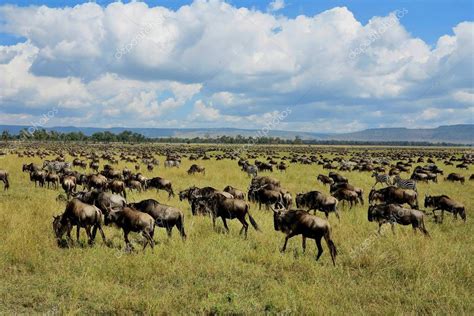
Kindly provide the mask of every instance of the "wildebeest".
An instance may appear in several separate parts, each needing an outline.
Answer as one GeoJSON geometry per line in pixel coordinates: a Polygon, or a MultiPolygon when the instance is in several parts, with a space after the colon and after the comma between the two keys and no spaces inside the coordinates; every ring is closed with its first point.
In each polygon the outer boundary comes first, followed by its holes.
{"type": "Polygon", "coordinates": [[[286,234],[285,240],[281,252],[286,250],[288,240],[293,237],[302,234],[302,243],[303,251],[306,251],[306,238],[314,239],[318,250],[316,260],[318,260],[323,253],[323,249],[321,243],[321,239],[324,238],[330,251],[333,264],[334,266],[337,253],[337,249],[331,237],[331,228],[329,223],[327,220],[314,216],[303,210],[295,209],[297,210],[275,209],[272,208],[274,215],[274,229],[277,231],[281,231],[286,234]]]}
{"type": "Polygon", "coordinates": [[[203,173],[205,176],[205,167],[197,165],[198,164],[195,164],[191,165],[187,172],[190,175],[197,173],[203,173]]]}
{"type": "Polygon", "coordinates": [[[229,185],[225,187],[223,191],[232,194],[235,199],[239,199],[243,200],[245,199],[245,195],[242,191],[235,188],[229,185]]]}
{"type": "Polygon", "coordinates": [[[114,193],[124,195],[122,196],[126,199],[127,198],[126,193],[126,186],[124,182],[120,180],[113,180],[108,184],[108,188],[114,193]]]}
{"type": "Polygon", "coordinates": [[[34,182],[35,184],[35,188],[38,184],[41,187],[43,187],[45,183],[46,173],[45,171],[41,170],[37,171],[31,171],[30,174],[30,180],[34,182]]]}
{"type": "Polygon", "coordinates": [[[432,211],[436,219],[435,210],[441,210],[441,223],[444,218],[444,211],[453,213],[455,220],[459,214],[463,221],[466,221],[466,213],[464,205],[452,199],[445,195],[441,195],[439,196],[425,196],[425,200],[424,205],[426,207],[435,207],[432,211]]]}
{"type": "Polygon", "coordinates": [[[369,204],[377,200],[384,203],[389,204],[407,204],[414,209],[418,209],[418,196],[417,192],[410,190],[405,190],[393,186],[389,186],[378,190],[372,189],[369,195],[369,204]]]}
{"type": "Polygon", "coordinates": [[[339,201],[345,201],[349,202],[350,208],[350,209],[355,205],[357,204],[359,199],[359,195],[354,191],[348,189],[342,188],[339,189],[332,193],[332,196],[335,198],[339,201]]]}
{"type": "Polygon", "coordinates": [[[133,249],[130,241],[128,238],[129,232],[138,232],[142,234],[145,239],[143,250],[145,249],[148,243],[153,250],[155,243],[153,239],[154,233],[155,220],[149,214],[139,211],[127,206],[114,209],[109,207],[105,219],[105,224],[113,223],[124,231],[124,239],[128,249],[133,249]]]}
{"type": "Polygon", "coordinates": [[[221,217],[225,228],[228,233],[229,229],[227,225],[226,219],[233,219],[237,218],[242,224],[242,227],[239,234],[244,233],[245,238],[247,238],[248,224],[245,218],[248,216],[250,222],[256,231],[260,230],[256,222],[249,212],[249,207],[248,203],[242,200],[228,198],[219,193],[215,193],[207,200],[201,200],[201,207],[208,208],[211,214],[213,223],[213,227],[215,228],[215,224],[216,218],[221,217]]]}
{"type": "Polygon", "coordinates": [[[370,222],[375,221],[379,222],[379,226],[378,231],[380,235],[381,226],[385,223],[390,223],[392,228],[392,232],[395,233],[394,226],[395,222],[402,225],[412,225],[414,232],[416,232],[417,227],[424,235],[429,236],[429,234],[425,227],[424,220],[424,213],[418,210],[411,209],[407,209],[398,204],[380,204],[378,205],[370,205],[368,209],[368,219],[370,222]]]}
{"type": "Polygon", "coordinates": [[[315,212],[318,210],[325,213],[327,219],[329,212],[334,212],[339,220],[340,218],[337,208],[338,201],[335,197],[331,196],[327,196],[318,191],[309,191],[311,192],[297,194],[296,199],[296,204],[297,208],[302,208],[304,207],[308,209],[308,211],[312,210],[315,212]]]}
{"type": "Polygon", "coordinates": [[[8,190],[10,185],[9,182],[9,178],[8,180],[9,175],[7,171],[5,170],[0,170],[0,182],[1,180],[4,184],[4,191],[8,190]]]}
{"type": "Polygon", "coordinates": [[[331,178],[327,176],[320,174],[317,176],[317,180],[321,181],[324,185],[328,184],[330,185],[334,183],[334,180],[331,178]]]}
{"type": "Polygon", "coordinates": [[[274,205],[279,202],[284,205],[281,192],[276,190],[266,188],[269,185],[264,185],[258,188],[250,187],[248,193],[248,200],[252,202],[257,202],[259,205],[260,210],[263,203],[268,210],[270,205],[274,205]]]}
{"type": "Polygon", "coordinates": [[[50,172],[46,175],[45,180],[47,183],[47,187],[50,188],[50,183],[53,188],[58,189],[59,185],[59,180],[60,180],[58,175],[54,173],[50,172]]]}
{"type": "Polygon", "coordinates": [[[76,183],[76,178],[73,176],[64,176],[61,180],[62,187],[66,193],[67,195],[68,200],[71,194],[72,193],[76,191],[77,184],[76,183]]]}
{"type": "Polygon", "coordinates": [[[348,182],[348,179],[345,177],[337,173],[333,172],[329,172],[328,177],[332,179],[336,183],[348,182]]]}
{"type": "Polygon", "coordinates": [[[166,228],[168,237],[171,237],[172,229],[175,225],[184,241],[186,238],[186,234],[184,228],[184,214],[178,209],[174,207],[162,204],[155,200],[151,199],[147,199],[141,201],[137,203],[130,203],[129,205],[133,208],[137,210],[148,214],[154,218],[156,226],[166,228]]]}
{"type": "Polygon", "coordinates": [[[359,202],[363,205],[364,205],[364,197],[363,199],[364,192],[362,188],[356,187],[351,184],[344,182],[340,183],[334,183],[330,185],[330,192],[331,194],[335,192],[339,189],[346,189],[352,191],[353,191],[357,194],[359,202]]]}
{"type": "Polygon", "coordinates": [[[163,190],[167,192],[168,192],[168,198],[170,198],[174,196],[175,195],[173,190],[171,181],[164,179],[160,177],[156,177],[149,180],[148,179],[147,186],[149,188],[154,188],[158,191],[159,190],[163,190]]]}
{"type": "Polygon", "coordinates": [[[106,241],[105,235],[102,229],[102,225],[104,221],[104,217],[101,211],[96,206],[85,203],[75,198],[68,203],[64,212],[62,215],[53,217],[53,228],[58,242],[65,233],[67,234],[68,241],[72,241],[70,233],[74,225],[77,227],[76,236],[78,242],[79,242],[80,232],[80,228],[85,228],[90,244],[94,241],[97,229],[100,231],[104,244],[106,241]],[[91,232],[91,227],[94,230],[91,232]]]}
{"type": "Polygon", "coordinates": [[[465,177],[462,175],[458,173],[450,173],[445,179],[445,180],[455,182],[455,181],[459,181],[460,183],[464,184],[465,180],[465,177]]]}

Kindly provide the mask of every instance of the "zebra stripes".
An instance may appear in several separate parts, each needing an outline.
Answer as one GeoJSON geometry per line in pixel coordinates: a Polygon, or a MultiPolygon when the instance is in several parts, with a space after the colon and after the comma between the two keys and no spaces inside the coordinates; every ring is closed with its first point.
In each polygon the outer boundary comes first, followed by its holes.
{"type": "Polygon", "coordinates": [[[416,181],[412,179],[401,179],[397,174],[394,178],[394,185],[400,188],[404,189],[408,189],[412,190],[417,191],[416,185],[416,181]]]}
{"type": "Polygon", "coordinates": [[[372,175],[372,177],[375,177],[376,181],[373,187],[375,187],[377,183],[384,183],[390,186],[391,184],[390,180],[390,176],[386,174],[379,174],[375,172],[372,175]]]}

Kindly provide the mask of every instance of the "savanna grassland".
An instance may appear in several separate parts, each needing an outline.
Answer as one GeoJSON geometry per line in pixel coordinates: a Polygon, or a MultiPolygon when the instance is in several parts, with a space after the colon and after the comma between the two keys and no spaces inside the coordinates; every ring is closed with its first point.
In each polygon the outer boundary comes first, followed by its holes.
{"type": "MultiPolygon", "coordinates": [[[[155,238],[158,242],[153,253],[149,248],[143,253],[138,245],[142,239],[141,235],[131,234],[137,252],[125,253],[122,233],[116,227],[105,227],[105,235],[113,242],[113,247],[106,247],[98,237],[94,246],[87,246],[84,230],[81,236],[83,244],[68,248],[58,248],[52,229],[52,216],[62,213],[66,204],[55,201],[60,191],[36,187],[21,169],[23,163],[43,163],[39,157],[23,159],[11,154],[0,159],[0,169],[9,170],[11,187],[7,192],[0,191],[0,313],[56,313],[79,314],[94,313],[143,314],[281,314],[474,314],[474,278],[473,274],[474,252],[474,180],[464,184],[447,182],[442,175],[438,184],[419,184],[421,210],[424,194],[446,194],[467,206],[467,222],[454,221],[451,214],[446,214],[443,224],[436,224],[431,216],[426,217],[426,226],[432,237],[428,239],[419,233],[415,235],[410,227],[396,225],[396,236],[387,228],[381,237],[376,234],[377,224],[367,220],[367,205],[342,210],[340,223],[332,213],[328,219],[332,225],[333,239],[338,249],[337,265],[333,267],[327,247],[323,241],[324,253],[319,261],[315,262],[316,246],[310,239],[306,253],[302,254],[301,237],[291,238],[286,253],[279,253],[285,235],[274,230],[271,211],[259,210],[257,205],[251,203],[251,213],[262,229],[261,234],[250,227],[247,241],[238,235],[241,225],[235,220],[229,221],[230,234],[223,234],[221,219],[217,221],[218,231],[214,231],[209,217],[192,215],[187,201],[180,202],[178,196],[168,200],[166,192],[153,190],[129,194],[128,201],[135,201],[150,198],[181,208],[186,215],[185,226],[188,239],[183,243],[176,230],[169,241],[163,229],[156,229],[155,238]]],[[[200,160],[196,163],[206,167],[206,174],[190,176],[185,172],[194,161],[184,158],[180,168],[164,169],[162,156],[157,156],[161,165],[150,172],[142,163],[142,173],[148,177],[159,176],[171,180],[176,193],[192,185],[220,188],[231,185],[246,191],[250,181],[234,160],[200,160]]],[[[315,189],[328,194],[329,189],[315,180],[318,173],[327,174],[321,165],[290,164],[287,172],[261,173],[275,176],[293,195],[315,189]]],[[[351,183],[364,189],[366,199],[374,180],[369,172],[341,172],[351,183]]],[[[446,174],[459,171],[468,178],[472,171],[460,170],[436,161],[446,174]]],[[[134,164],[121,161],[115,168],[133,168],[134,164]]]]}

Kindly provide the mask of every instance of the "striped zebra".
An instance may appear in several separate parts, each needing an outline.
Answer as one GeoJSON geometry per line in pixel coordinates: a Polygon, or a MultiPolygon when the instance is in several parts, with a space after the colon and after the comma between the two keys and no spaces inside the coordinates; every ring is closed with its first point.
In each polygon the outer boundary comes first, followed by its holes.
{"type": "Polygon", "coordinates": [[[372,175],[372,177],[375,177],[376,181],[372,188],[376,186],[378,182],[379,183],[384,183],[388,185],[389,186],[391,185],[390,178],[390,176],[386,174],[379,174],[376,172],[375,171],[372,175]]]}
{"type": "Polygon", "coordinates": [[[251,165],[246,163],[242,166],[242,170],[246,172],[250,178],[251,175],[252,177],[256,177],[258,172],[258,168],[254,165],[251,165]]]}
{"type": "Polygon", "coordinates": [[[408,189],[413,190],[417,192],[416,181],[417,180],[409,179],[403,179],[399,177],[401,176],[396,175],[395,177],[394,175],[393,181],[394,185],[400,188],[404,189],[408,189]]]}

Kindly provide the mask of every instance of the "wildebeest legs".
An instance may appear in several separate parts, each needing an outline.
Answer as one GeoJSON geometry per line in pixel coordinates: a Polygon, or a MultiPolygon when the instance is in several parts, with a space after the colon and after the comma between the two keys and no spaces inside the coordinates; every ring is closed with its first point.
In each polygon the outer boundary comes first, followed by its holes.
{"type": "Polygon", "coordinates": [[[284,244],[281,250],[279,251],[284,252],[286,249],[288,240],[293,237],[297,235],[298,234],[294,232],[290,232],[285,238],[284,244]]]}

